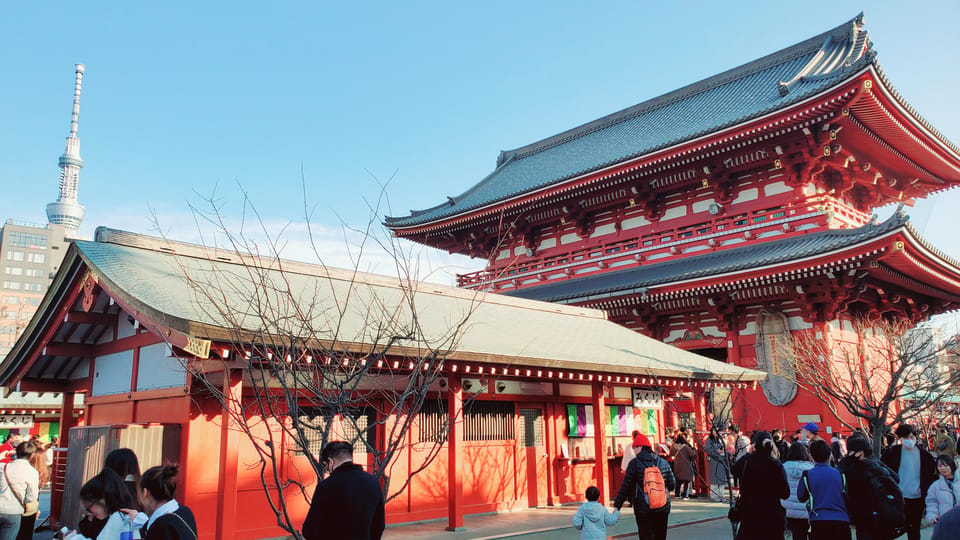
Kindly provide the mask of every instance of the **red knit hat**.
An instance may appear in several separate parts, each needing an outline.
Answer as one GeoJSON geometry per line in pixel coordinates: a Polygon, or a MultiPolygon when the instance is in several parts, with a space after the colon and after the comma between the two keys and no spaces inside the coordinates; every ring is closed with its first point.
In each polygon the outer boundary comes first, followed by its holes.
{"type": "Polygon", "coordinates": [[[634,438],[632,443],[634,447],[640,447],[645,446],[651,448],[653,447],[649,439],[646,435],[642,433],[638,433],[634,438]]]}

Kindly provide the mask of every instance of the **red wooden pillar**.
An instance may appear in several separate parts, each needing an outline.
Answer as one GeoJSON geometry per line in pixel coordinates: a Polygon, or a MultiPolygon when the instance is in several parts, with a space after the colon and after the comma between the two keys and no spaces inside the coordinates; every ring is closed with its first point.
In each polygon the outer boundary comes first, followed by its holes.
{"type": "Polygon", "coordinates": [[[460,377],[452,374],[448,379],[447,403],[449,432],[448,437],[448,522],[447,531],[464,531],[463,460],[463,391],[460,377]]]}
{"type": "Polygon", "coordinates": [[[694,433],[703,435],[697,438],[697,460],[698,474],[695,479],[694,487],[699,496],[709,496],[709,465],[703,444],[709,435],[710,431],[706,415],[706,395],[704,391],[700,390],[695,390],[693,394],[694,416],[695,422],[694,433]]]}
{"type": "Polygon", "coordinates": [[[234,427],[233,415],[242,414],[242,371],[237,369],[226,369],[224,376],[223,390],[224,402],[221,414],[220,459],[217,501],[216,538],[222,540],[236,538],[238,468],[239,458],[239,428],[234,427]]]}
{"type": "Polygon", "coordinates": [[[74,426],[74,408],[75,392],[63,392],[59,423],[58,446],[65,448],[69,445],[69,429],[74,426]]]}
{"type": "Polygon", "coordinates": [[[606,438],[605,434],[606,412],[604,390],[604,384],[597,382],[592,384],[592,402],[593,410],[595,467],[596,485],[600,492],[599,503],[606,505],[609,500],[607,471],[606,438]]]}
{"type": "Polygon", "coordinates": [[[547,506],[554,506],[555,502],[555,466],[557,452],[556,439],[556,404],[550,401],[545,404],[545,438],[544,442],[547,455],[547,491],[546,502],[547,506]]]}

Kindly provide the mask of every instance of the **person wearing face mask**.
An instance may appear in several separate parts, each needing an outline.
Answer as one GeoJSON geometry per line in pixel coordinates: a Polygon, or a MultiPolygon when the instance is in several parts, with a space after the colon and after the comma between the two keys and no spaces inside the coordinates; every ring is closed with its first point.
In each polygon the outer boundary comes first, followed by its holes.
{"type": "Polygon", "coordinates": [[[907,533],[908,540],[919,540],[921,521],[923,517],[925,508],[925,497],[930,486],[937,478],[935,458],[928,452],[918,448],[916,432],[912,425],[902,424],[894,431],[901,444],[891,447],[882,457],[883,462],[891,469],[897,472],[899,476],[899,485],[904,499],[907,533]]]}
{"type": "Polygon", "coordinates": [[[384,496],[377,478],[354,463],[352,458],[353,446],[345,441],[335,441],[327,444],[321,452],[320,462],[330,474],[324,479],[319,479],[310,507],[302,527],[302,535],[307,540],[350,540],[359,538],[377,540],[381,539],[385,526],[384,496]]]}

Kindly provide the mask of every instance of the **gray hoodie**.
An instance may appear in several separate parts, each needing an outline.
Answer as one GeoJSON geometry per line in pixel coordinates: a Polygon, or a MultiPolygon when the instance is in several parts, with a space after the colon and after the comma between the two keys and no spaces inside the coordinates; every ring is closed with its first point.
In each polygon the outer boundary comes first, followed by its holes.
{"type": "Polygon", "coordinates": [[[607,536],[606,527],[614,525],[618,520],[620,514],[620,510],[615,510],[612,514],[607,511],[606,507],[595,501],[591,501],[585,503],[579,507],[572,519],[573,526],[577,529],[581,531],[581,540],[606,540],[607,536]]]}

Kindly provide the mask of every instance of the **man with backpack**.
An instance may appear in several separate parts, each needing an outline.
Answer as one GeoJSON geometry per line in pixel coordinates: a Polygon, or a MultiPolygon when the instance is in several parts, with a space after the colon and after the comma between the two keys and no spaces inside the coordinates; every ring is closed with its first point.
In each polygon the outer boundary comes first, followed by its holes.
{"type": "Polygon", "coordinates": [[[899,486],[903,496],[906,520],[908,540],[919,540],[921,522],[925,508],[925,500],[928,489],[937,477],[935,457],[918,446],[915,428],[907,424],[902,424],[894,431],[902,444],[893,446],[882,456],[883,463],[899,475],[899,486]]]}
{"type": "Polygon", "coordinates": [[[640,433],[634,440],[634,446],[638,453],[628,466],[623,482],[614,503],[619,511],[626,500],[630,500],[633,507],[638,529],[639,540],[664,540],[666,536],[668,518],[670,510],[670,492],[676,488],[676,481],[670,465],[667,461],[653,452],[651,443],[646,435],[640,433]]]}
{"type": "Polygon", "coordinates": [[[848,454],[839,462],[838,470],[846,477],[848,494],[847,507],[850,519],[856,530],[856,540],[890,540],[899,536],[906,530],[906,524],[903,499],[899,487],[899,476],[878,460],[872,457],[873,451],[872,445],[867,438],[859,434],[854,434],[847,441],[848,454]]]}

